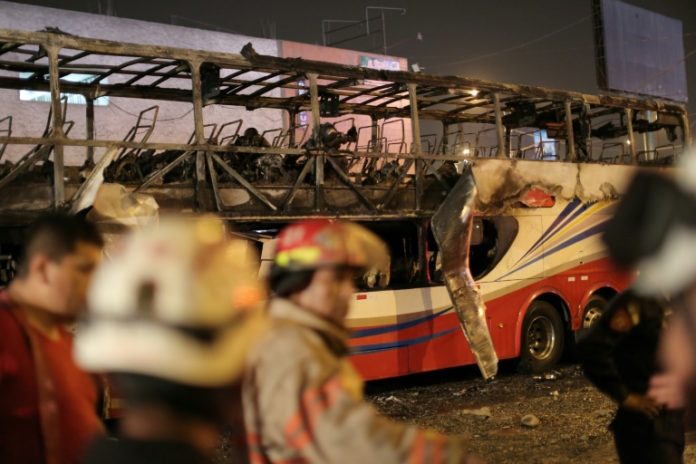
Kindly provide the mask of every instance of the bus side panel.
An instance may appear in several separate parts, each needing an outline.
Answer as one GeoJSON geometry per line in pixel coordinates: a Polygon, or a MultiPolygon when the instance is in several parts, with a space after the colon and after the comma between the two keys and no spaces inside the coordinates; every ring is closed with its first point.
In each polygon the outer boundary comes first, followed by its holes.
{"type": "Polygon", "coordinates": [[[477,362],[467,342],[455,313],[453,311],[429,322],[428,339],[422,343],[414,343],[409,346],[409,362],[410,372],[414,373],[471,364],[477,362]]]}
{"type": "Polygon", "coordinates": [[[396,377],[408,374],[408,354],[406,348],[398,348],[386,351],[366,353],[354,354],[350,357],[353,364],[365,380],[373,380],[396,377]]]}

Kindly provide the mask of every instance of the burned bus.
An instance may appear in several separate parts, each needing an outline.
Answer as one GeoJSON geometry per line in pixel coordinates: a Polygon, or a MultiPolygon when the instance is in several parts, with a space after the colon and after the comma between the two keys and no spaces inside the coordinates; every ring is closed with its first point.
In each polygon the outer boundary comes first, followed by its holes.
{"type": "Polygon", "coordinates": [[[161,212],[191,213],[210,212],[225,218],[236,232],[256,242],[262,252],[261,273],[268,262],[276,233],[287,222],[308,217],[341,218],[360,222],[384,238],[392,254],[388,278],[361,277],[349,317],[354,363],[368,380],[476,363],[519,357],[524,369],[537,373],[554,365],[575,337],[601,314],[607,300],[629,283],[631,276],[612,267],[598,236],[635,169],[668,169],[691,142],[685,106],[671,101],[578,93],[457,77],[371,69],[300,59],[259,55],[249,44],[238,55],[95,40],[58,33],[0,30],[0,98],[16,98],[16,92],[43,92],[46,102],[33,101],[22,114],[0,114],[0,286],[13,276],[13,259],[24,227],[40,212],[60,208],[87,214],[109,234],[116,234],[161,212]],[[104,99],[133,115],[132,127],[109,127],[109,106],[99,103],[104,99]],[[174,120],[190,122],[190,131],[172,130],[168,124],[174,120]]]}

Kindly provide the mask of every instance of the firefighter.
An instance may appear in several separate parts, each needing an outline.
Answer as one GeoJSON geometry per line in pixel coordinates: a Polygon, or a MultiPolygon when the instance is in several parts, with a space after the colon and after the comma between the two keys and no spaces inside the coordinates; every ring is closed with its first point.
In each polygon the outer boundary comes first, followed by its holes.
{"type": "MultiPolygon", "coordinates": [[[[266,296],[263,288],[256,278],[256,265],[245,242],[227,239],[221,220],[206,217],[193,220],[165,219],[158,226],[136,232],[115,252],[113,258],[98,269],[88,295],[89,317],[80,328],[76,343],[76,359],[86,370],[109,373],[124,404],[117,440],[97,439],[87,451],[85,463],[204,463],[212,460],[222,425],[228,425],[236,413],[241,424],[238,382],[248,346],[258,336],[264,325],[261,305],[266,296]]],[[[238,454],[240,463],[246,461],[246,450],[238,454]]]]}
{"type": "Polygon", "coordinates": [[[584,339],[579,344],[579,352],[586,377],[599,389],[613,399],[619,407],[611,426],[618,455],[622,463],[681,463],[684,449],[684,418],[682,409],[673,410],[664,408],[647,395],[650,379],[658,371],[657,350],[661,332],[670,311],[664,300],[640,295],[633,289],[628,289],[613,299],[609,304],[606,311],[584,339]]]}
{"type": "Polygon", "coordinates": [[[366,268],[379,267],[383,278],[389,260],[385,245],[369,231],[355,224],[322,220],[304,220],[288,226],[279,234],[269,285],[275,294],[269,305],[270,328],[250,354],[242,389],[247,440],[251,463],[300,462],[327,463],[439,463],[480,462],[467,453],[463,439],[392,422],[382,417],[363,398],[363,381],[347,359],[349,332],[344,323],[354,291],[355,273],[366,268]]]}

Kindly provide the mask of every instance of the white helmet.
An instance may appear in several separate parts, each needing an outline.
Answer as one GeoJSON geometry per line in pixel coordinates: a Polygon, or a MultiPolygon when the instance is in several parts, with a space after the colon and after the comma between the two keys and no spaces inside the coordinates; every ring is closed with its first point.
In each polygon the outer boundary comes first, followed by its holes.
{"type": "Polygon", "coordinates": [[[681,208],[677,205],[671,204],[669,210],[675,210],[676,217],[665,237],[662,245],[657,252],[641,260],[638,266],[639,274],[636,279],[636,288],[643,293],[651,295],[670,294],[678,293],[696,280],[696,226],[694,222],[696,210],[696,151],[690,151],[682,157],[675,173],[675,183],[677,188],[683,192],[683,198],[688,200],[681,208]]]}
{"type": "Polygon", "coordinates": [[[638,275],[633,285],[636,291],[644,295],[675,295],[696,281],[696,150],[683,155],[672,179],[665,173],[638,172],[628,189],[613,219],[609,222],[604,237],[611,255],[620,265],[637,268],[638,275]]]}
{"type": "Polygon", "coordinates": [[[156,226],[134,232],[126,238],[119,250],[95,272],[88,294],[89,314],[86,323],[79,329],[75,344],[75,356],[78,363],[87,370],[105,372],[138,373],[199,387],[217,387],[232,383],[240,376],[247,348],[264,326],[261,307],[267,293],[257,278],[258,261],[248,242],[229,238],[221,221],[210,216],[195,219],[165,218],[156,226]]]}

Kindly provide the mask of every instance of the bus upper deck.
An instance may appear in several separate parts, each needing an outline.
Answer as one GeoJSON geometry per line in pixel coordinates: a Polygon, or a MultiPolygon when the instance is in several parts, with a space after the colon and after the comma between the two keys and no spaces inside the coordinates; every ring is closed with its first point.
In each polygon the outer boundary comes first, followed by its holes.
{"type": "Polygon", "coordinates": [[[61,33],[0,30],[0,94],[5,98],[15,92],[45,92],[45,103],[28,102],[22,114],[0,114],[0,223],[18,225],[42,210],[78,204],[101,179],[125,185],[128,190],[153,195],[161,209],[179,211],[213,211],[234,221],[279,221],[308,216],[338,216],[369,220],[430,217],[456,179],[455,163],[485,158],[623,164],[669,164],[691,140],[684,106],[670,101],[614,96],[600,96],[457,77],[372,69],[321,62],[258,55],[249,45],[238,55],[86,39],[61,33]],[[133,127],[109,127],[108,111],[99,103],[105,101],[127,107],[134,116],[133,127]],[[171,129],[172,119],[184,120],[191,127],[171,129]]]}

